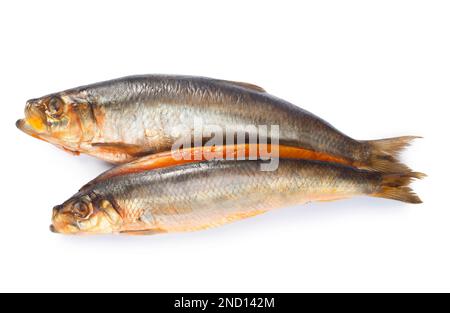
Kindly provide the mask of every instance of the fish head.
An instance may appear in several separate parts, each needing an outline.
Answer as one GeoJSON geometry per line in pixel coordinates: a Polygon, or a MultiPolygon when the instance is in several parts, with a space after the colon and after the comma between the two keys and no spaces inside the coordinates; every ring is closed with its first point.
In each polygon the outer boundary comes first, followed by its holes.
{"type": "Polygon", "coordinates": [[[43,140],[72,151],[77,151],[81,143],[90,139],[94,136],[95,129],[95,125],[92,106],[82,92],[76,91],[72,91],[46,96],[41,98],[28,100],[25,109],[25,118],[17,121],[16,125],[19,129],[36,138],[43,140]]]}
{"type": "Polygon", "coordinates": [[[94,193],[88,194],[77,194],[61,205],[56,206],[53,210],[52,224],[50,228],[52,232],[72,235],[109,234],[119,232],[123,222],[123,220],[114,201],[98,195],[94,193]]]}

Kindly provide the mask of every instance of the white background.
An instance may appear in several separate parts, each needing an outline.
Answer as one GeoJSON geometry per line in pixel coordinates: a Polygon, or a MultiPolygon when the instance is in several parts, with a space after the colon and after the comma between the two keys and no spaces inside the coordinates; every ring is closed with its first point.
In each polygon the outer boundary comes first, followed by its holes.
{"type": "Polygon", "coordinates": [[[158,292],[251,291],[419,291],[450,290],[449,134],[450,76],[450,7],[447,1],[222,1],[76,1],[2,1],[0,5],[1,176],[0,237],[0,290],[11,291],[152,291],[158,292]],[[76,86],[133,74],[145,73],[188,74],[251,82],[322,117],[346,133],[358,139],[372,139],[404,135],[423,135],[404,155],[404,161],[414,168],[427,173],[430,177],[413,185],[424,201],[424,205],[411,205],[380,199],[360,198],[346,201],[314,204],[285,209],[223,227],[202,232],[148,237],[66,237],[49,233],[51,208],[71,196],[86,182],[108,168],[106,164],[86,156],[74,157],[22,133],[13,126],[21,116],[27,99],[76,86]]]}

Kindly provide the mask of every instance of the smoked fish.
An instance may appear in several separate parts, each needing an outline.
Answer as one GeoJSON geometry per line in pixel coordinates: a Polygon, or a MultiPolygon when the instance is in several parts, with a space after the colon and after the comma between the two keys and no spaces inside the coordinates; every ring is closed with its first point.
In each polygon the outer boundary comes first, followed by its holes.
{"type": "Polygon", "coordinates": [[[294,158],[280,158],[277,171],[261,171],[260,167],[265,161],[261,159],[253,160],[216,160],[180,163],[170,166],[170,162],[155,162],[155,157],[151,157],[115,168],[89,183],[70,199],[54,208],[51,228],[53,232],[65,234],[125,234],[144,235],[164,233],[194,231],[222,225],[261,214],[271,210],[314,201],[329,201],[364,195],[397,200],[409,203],[421,203],[420,199],[411,189],[409,185],[413,179],[424,177],[421,173],[409,172],[398,174],[390,174],[364,170],[336,163],[294,158]]]}
{"type": "MultiPolygon", "coordinates": [[[[142,156],[171,150],[178,143],[187,141],[195,137],[196,122],[200,121],[205,125],[213,125],[234,135],[241,134],[268,139],[278,144],[296,147],[327,155],[333,162],[352,166],[357,168],[381,171],[388,173],[403,173],[409,171],[408,167],[398,161],[398,153],[416,137],[410,136],[370,141],[353,139],[339,131],[324,120],[286,101],[269,94],[263,88],[250,84],[202,77],[159,75],[144,75],[127,77],[75,88],[28,101],[25,110],[25,118],[17,121],[16,126],[29,135],[51,143],[65,150],[75,154],[85,153],[116,164],[126,163],[142,156]],[[267,128],[278,127],[277,140],[267,128]],[[267,129],[264,135],[261,129],[267,129]],[[261,128],[255,126],[266,126],[261,128]]],[[[212,131],[202,135],[200,145],[207,143],[217,133],[212,131]]]]}

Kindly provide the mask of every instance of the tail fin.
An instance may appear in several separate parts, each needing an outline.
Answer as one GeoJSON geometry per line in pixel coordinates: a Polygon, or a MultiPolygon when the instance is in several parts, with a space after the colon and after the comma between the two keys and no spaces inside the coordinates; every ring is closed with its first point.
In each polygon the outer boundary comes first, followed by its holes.
{"type": "Polygon", "coordinates": [[[415,172],[409,172],[405,174],[383,174],[381,184],[379,190],[371,196],[377,197],[396,200],[409,203],[417,204],[422,203],[421,199],[419,198],[409,186],[414,179],[421,179],[427,176],[423,173],[415,172]]]}
{"type": "Polygon", "coordinates": [[[371,154],[367,164],[366,165],[369,169],[383,172],[388,173],[404,173],[412,171],[407,166],[399,161],[398,157],[401,151],[410,145],[413,140],[422,137],[412,136],[403,136],[405,137],[400,137],[377,140],[367,141],[363,141],[371,147],[371,154]]]}

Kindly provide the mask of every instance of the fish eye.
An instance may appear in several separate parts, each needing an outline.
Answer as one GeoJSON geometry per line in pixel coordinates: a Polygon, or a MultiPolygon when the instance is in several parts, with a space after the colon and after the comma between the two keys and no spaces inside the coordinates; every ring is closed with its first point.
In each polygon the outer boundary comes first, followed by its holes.
{"type": "Polygon", "coordinates": [[[87,203],[83,202],[80,201],[75,203],[72,208],[72,213],[78,218],[84,219],[89,217],[87,216],[89,216],[91,212],[90,207],[87,203]]]}
{"type": "Polygon", "coordinates": [[[52,117],[57,118],[61,116],[63,112],[64,106],[63,101],[58,97],[54,97],[50,99],[50,100],[47,107],[47,113],[52,117]]]}

